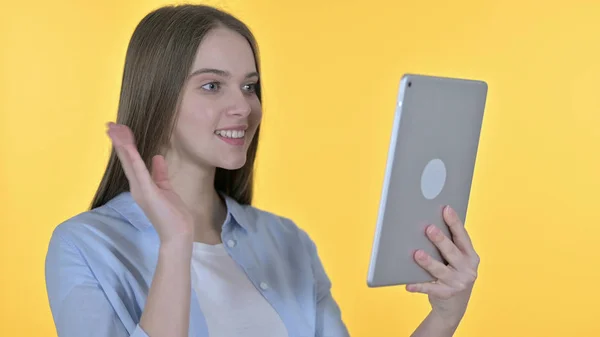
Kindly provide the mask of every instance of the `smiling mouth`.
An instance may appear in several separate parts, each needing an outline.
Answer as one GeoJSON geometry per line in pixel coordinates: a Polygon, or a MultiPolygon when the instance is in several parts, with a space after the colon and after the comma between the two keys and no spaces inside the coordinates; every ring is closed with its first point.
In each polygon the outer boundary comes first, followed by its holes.
{"type": "Polygon", "coordinates": [[[216,133],[215,134],[224,138],[235,139],[239,139],[244,138],[245,134],[245,130],[218,130],[214,132],[216,133]]]}

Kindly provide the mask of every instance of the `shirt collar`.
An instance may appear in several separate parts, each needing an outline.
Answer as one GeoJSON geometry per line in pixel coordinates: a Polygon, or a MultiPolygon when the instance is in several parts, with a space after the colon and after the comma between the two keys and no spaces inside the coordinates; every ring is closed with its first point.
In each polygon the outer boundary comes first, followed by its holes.
{"type": "MultiPolygon", "coordinates": [[[[121,215],[136,228],[141,231],[153,228],[151,223],[139,205],[135,201],[129,191],[121,193],[109,201],[106,205],[121,215]]],[[[219,192],[220,196],[224,199],[227,210],[227,214],[225,224],[229,223],[238,225],[246,230],[252,230],[252,222],[246,208],[252,206],[241,205],[236,200],[221,192],[219,192]]]]}
{"type": "Polygon", "coordinates": [[[234,199],[222,192],[219,192],[220,196],[225,200],[227,211],[226,225],[231,218],[233,218],[235,224],[236,223],[244,229],[249,231],[253,229],[254,220],[252,222],[251,212],[247,209],[252,206],[248,205],[244,205],[240,204],[234,199]]]}

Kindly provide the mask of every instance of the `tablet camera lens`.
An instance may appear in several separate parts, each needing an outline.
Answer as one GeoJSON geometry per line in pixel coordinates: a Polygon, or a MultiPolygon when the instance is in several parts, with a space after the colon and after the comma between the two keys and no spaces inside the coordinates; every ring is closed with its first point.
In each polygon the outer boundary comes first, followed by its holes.
{"type": "Polygon", "coordinates": [[[408,82],[408,87],[411,87],[412,86],[412,82],[408,82]]]}

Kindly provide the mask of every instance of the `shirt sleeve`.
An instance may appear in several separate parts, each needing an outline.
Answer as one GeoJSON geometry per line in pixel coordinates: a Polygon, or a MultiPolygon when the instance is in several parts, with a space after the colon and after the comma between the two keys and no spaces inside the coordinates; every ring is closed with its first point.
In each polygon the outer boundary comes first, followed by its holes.
{"type": "Polygon", "coordinates": [[[75,246],[64,239],[55,230],[50,241],[45,263],[45,271],[46,285],[49,302],[58,337],[79,337],[83,336],[96,337],[149,337],[138,324],[128,330],[116,313],[91,270],[75,246]]]}
{"type": "Polygon", "coordinates": [[[305,232],[301,230],[302,234],[310,252],[315,276],[317,304],[316,321],[316,337],[349,337],[349,333],[341,317],[341,311],[331,292],[332,285],[321,261],[315,244],[305,232]]]}

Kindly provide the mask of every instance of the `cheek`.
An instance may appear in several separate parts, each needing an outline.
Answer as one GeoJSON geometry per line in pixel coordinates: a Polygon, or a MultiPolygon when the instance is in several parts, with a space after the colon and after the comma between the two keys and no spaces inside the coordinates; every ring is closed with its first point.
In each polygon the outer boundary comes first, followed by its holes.
{"type": "Polygon", "coordinates": [[[180,109],[177,128],[185,133],[186,136],[192,136],[196,138],[201,137],[206,137],[206,134],[212,134],[214,130],[216,122],[215,113],[208,109],[207,108],[208,104],[204,104],[198,100],[188,99],[187,101],[183,102],[180,109]]]}
{"type": "Polygon", "coordinates": [[[177,151],[195,156],[200,155],[206,151],[206,147],[211,143],[211,139],[213,136],[213,131],[204,119],[206,119],[205,115],[198,113],[191,113],[181,110],[174,132],[174,134],[172,146],[178,149],[177,151]]]}
{"type": "Polygon", "coordinates": [[[257,100],[257,103],[253,104],[251,108],[251,113],[249,117],[252,123],[256,126],[261,123],[262,117],[262,108],[261,104],[257,100]]]}

